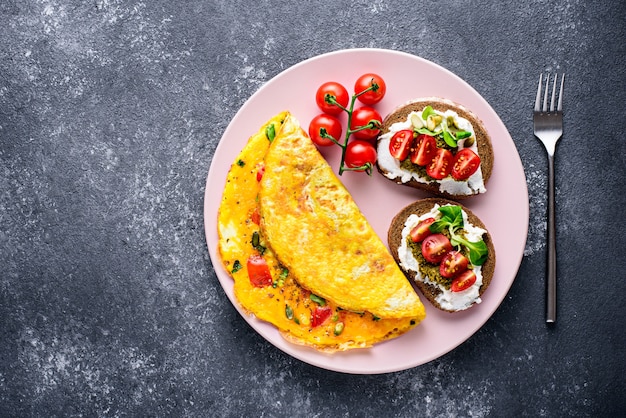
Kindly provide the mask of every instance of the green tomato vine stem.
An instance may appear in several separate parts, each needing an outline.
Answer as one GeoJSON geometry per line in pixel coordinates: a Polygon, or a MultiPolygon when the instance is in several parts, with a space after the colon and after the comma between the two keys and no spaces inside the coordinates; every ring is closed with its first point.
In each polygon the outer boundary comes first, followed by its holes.
{"type": "Polygon", "coordinates": [[[368,88],[358,93],[352,95],[348,109],[340,104],[333,95],[327,94],[325,95],[324,99],[326,103],[335,105],[344,111],[348,114],[347,129],[342,143],[335,138],[328,134],[324,127],[320,132],[320,136],[330,140],[342,149],[340,166],[339,171],[339,175],[342,175],[344,171],[363,171],[370,176],[373,174],[373,167],[371,163],[367,162],[366,164],[356,167],[347,167],[345,164],[345,157],[349,138],[354,133],[362,130],[380,128],[380,123],[376,120],[370,120],[368,124],[351,129],[352,120],[355,103],[358,97],[371,90],[373,91],[377,91],[379,87],[377,83],[372,83],[368,88]]]}

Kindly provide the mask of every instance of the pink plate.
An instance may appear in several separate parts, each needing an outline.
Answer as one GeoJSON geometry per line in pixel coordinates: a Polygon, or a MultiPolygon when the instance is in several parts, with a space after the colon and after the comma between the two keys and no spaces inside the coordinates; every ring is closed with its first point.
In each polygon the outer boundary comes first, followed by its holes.
{"type": "MultiPolygon", "coordinates": [[[[224,133],[213,157],[207,180],[204,205],[205,232],[211,260],[224,291],[245,320],[263,337],[284,352],[311,365],[339,372],[362,374],[385,373],[408,369],[428,362],[449,352],[472,336],[493,314],[505,297],[517,274],[526,242],[529,217],[528,193],[523,167],[513,141],[505,126],[491,106],[469,85],[453,73],[427,60],[401,52],[377,49],[355,49],[332,52],[306,60],[280,73],[252,95],[236,114],[224,133]],[[260,126],[277,113],[288,109],[307,130],[309,122],[318,112],[314,98],[317,87],[328,80],[338,81],[351,91],[357,78],[365,72],[376,72],[387,81],[387,95],[376,107],[383,117],[395,107],[415,98],[433,96],[450,99],[472,110],[483,122],[492,139],[495,157],[494,169],[485,194],[462,202],[480,217],[491,233],[497,253],[497,264],[494,277],[480,304],[464,312],[453,314],[438,311],[425,301],[427,317],[419,326],[399,338],[378,344],[371,348],[332,354],[326,354],[284,341],[274,326],[243,313],[234,297],[232,280],[222,266],[217,250],[217,213],[228,170],[249,138],[260,126]]],[[[404,206],[427,195],[407,187],[396,185],[375,172],[372,178],[362,173],[347,172],[340,178],[384,243],[391,218],[404,206]]],[[[331,147],[321,151],[337,172],[339,161],[339,147],[331,147]]]]}

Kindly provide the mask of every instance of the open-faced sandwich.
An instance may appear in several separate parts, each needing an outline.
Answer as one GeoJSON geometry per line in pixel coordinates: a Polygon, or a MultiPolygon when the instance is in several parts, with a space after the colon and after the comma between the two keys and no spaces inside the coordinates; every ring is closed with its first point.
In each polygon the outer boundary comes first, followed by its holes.
{"type": "Polygon", "coordinates": [[[388,243],[392,254],[409,279],[413,281],[427,299],[436,307],[444,311],[453,312],[461,311],[481,302],[481,297],[493,278],[496,261],[495,249],[490,235],[485,226],[477,216],[465,207],[455,202],[441,198],[430,198],[417,201],[405,207],[393,218],[388,233],[388,243]]]}
{"type": "Polygon", "coordinates": [[[218,214],[218,248],[224,267],[234,280],[234,294],[243,310],[274,325],[287,340],[323,351],[337,351],[370,346],[378,342],[397,337],[418,325],[425,316],[425,309],[418,296],[383,243],[362,214],[351,196],[293,116],[285,111],[271,119],[252,137],[233,163],[229,172],[218,214]]]}
{"type": "Polygon", "coordinates": [[[449,100],[438,98],[425,98],[415,100],[397,108],[384,119],[381,133],[377,139],[378,169],[389,180],[426,191],[436,195],[457,200],[486,192],[486,184],[492,173],[494,158],[493,150],[490,138],[481,121],[466,108],[449,100]]]}

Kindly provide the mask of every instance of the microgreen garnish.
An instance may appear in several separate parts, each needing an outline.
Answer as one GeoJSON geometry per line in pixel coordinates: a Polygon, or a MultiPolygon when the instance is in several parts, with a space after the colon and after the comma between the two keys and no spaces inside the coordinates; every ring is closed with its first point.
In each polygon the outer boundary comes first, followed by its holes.
{"type": "Polygon", "coordinates": [[[443,129],[443,138],[446,144],[451,147],[454,148],[458,147],[457,146],[457,138],[455,138],[447,129],[443,129]]]}
{"type": "Polygon", "coordinates": [[[422,114],[422,118],[423,120],[427,120],[428,116],[435,113],[432,107],[431,106],[427,106],[423,109],[422,114]]]}
{"type": "Polygon", "coordinates": [[[463,246],[469,250],[469,259],[472,264],[477,265],[482,265],[486,261],[488,254],[488,249],[486,243],[482,239],[476,243],[468,240],[463,236],[458,233],[458,230],[463,228],[464,224],[461,207],[454,205],[448,205],[438,208],[443,217],[431,224],[429,228],[431,232],[438,233],[447,228],[450,234],[450,243],[457,248],[463,246]]]}

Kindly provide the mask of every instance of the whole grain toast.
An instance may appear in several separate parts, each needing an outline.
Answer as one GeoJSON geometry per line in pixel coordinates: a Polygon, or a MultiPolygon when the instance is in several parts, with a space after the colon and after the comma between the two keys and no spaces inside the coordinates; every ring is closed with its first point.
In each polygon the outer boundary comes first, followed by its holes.
{"type": "MultiPolygon", "coordinates": [[[[401,245],[402,233],[406,219],[412,214],[420,216],[430,211],[436,203],[442,206],[448,204],[461,206],[461,208],[467,215],[469,223],[473,225],[487,230],[483,222],[470,210],[457,202],[442,198],[426,198],[412,203],[402,209],[392,220],[388,232],[388,245],[391,253],[394,258],[407,277],[436,308],[449,312],[454,312],[441,307],[436,301],[436,296],[442,292],[437,286],[414,280],[414,272],[408,272],[404,270],[400,264],[398,249],[401,245]]],[[[478,293],[482,295],[490,284],[494,274],[496,262],[496,254],[491,236],[488,232],[482,237],[488,249],[488,258],[482,266],[483,283],[478,293]]]]}
{"type": "MultiPolygon", "coordinates": [[[[436,97],[430,97],[413,100],[396,108],[388,115],[384,119],[379,137],[388,132],[391,125],[397,122],[404,122],[412,111],[422,111],[426,106],[430,106],[434,109],[443,112],[449,109],[454,111],[460,116],[470,121],[474,129],[476,136],[476,143],[481,161],[480,169],[482,172],[483,180],[486,185],[492,173],[494,162],[494,154],[491,140],[485,127],[480,119],[468,109],[461,105],[450,100],[436,97]]],[[[412,179],[405,183],[401,182],[399,178],[393,179],[387,178],[395,183],[412,187],[426,191],[432,194],[453,199],[462,199],[470,197],[475,195],[456,195],[441,191],[439,189],[438,183],[434,180],[430,183],[422,183],[412,179]]],[[[386,171],[377,164],[378,170],[384,175],[386,171]]]]}

